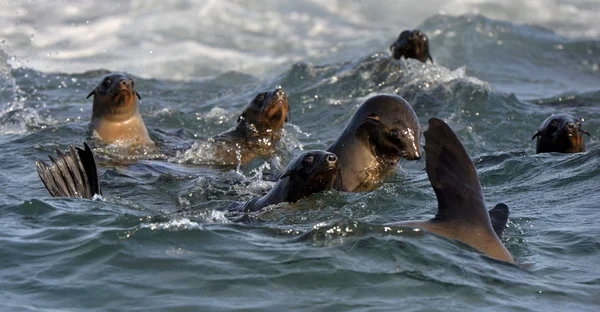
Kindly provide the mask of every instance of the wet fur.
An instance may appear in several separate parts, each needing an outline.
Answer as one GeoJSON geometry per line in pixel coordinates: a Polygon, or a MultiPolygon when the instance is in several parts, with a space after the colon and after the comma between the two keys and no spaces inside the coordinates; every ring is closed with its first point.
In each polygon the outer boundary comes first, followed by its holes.
{"type": "Polygon", "coordinates": [[[338,155],[340,172],[334,184],[335,189],[354,192],[370,191],[378,187],[384,177],[397,168],[398,160],[402,157],[409,159],[420,159],[419,145],[421,129],[415,113],[411,106],[401,97],[394,95],[379,95],[370,98],[359,107],[346,126],[342,134],[327,150],[338,155]],[[392,131],[400,136],[396,137],[391,136],[392,131]]]}
{"type": "Polygon", "coordinates": [[[259,93],[252,100],[238,118],[236,127],[213,138],[217,145],[216,157],[223,160],[226,164],[238,164],[236,151],[239,150],[241,154],[241,164],[247,164],[257,156],[271,156],[274,144],[280,139],[280,133],[284,123],[288,121],[289,104],[285,92],[280,87],[272,91],[259,93]]]}
{"type": "Polygon", "coordinates": [[[418,30],[408,31],[410,30],[405,30],[400,34],[398,38],[390,47],[390,51],[392,58],[399,59],[403,57],[416,59],[424,63],[429,59],[433,64],[433,60],[430,54],[429,45],[429,39],[425,34],[418,30]]]}
{"type": "Polygon", "coordinates": [[[337,160],[332,161],[327,158],[334,154],[323,151],[309,151],[300,155],[290,162],[286,170],[279,178],[275,186],[265,195],[261,197],[252,199],[243,206],[241,211],[248,212],[258,211],[267,206],[284,202],[294,202],[311,195],[331,188],[335,179],[337,171],[337,160]],[[305,162],[307,158],[313,159],[309,164],[305,162]]]}
{"type": "Polygon", "coordinates": [[[583,128],[580,120],[570,115],[564,114],[557,114],[549,117],[543,121],[538,130],[531,139],[537,139],[536,146],[536,153],[548,153],[552,152],[563,153],[576,153],[585,151],[585,144],[583,138],[583,134],[591,135],[586,131],[583,128]]]}
{"type": "Polygon", "coordinates": [[[88,95],[88,98],[93,96],[93,110],[90,124],[90,128],[95,136],[102,142],[108,144],[120,143],[131,144],[153,144],[137,106],[137,100],[142,98],[135,89],[135,82],[129,77],[122,74],[112,74],[103,78],[99,85],[88,95]]]}

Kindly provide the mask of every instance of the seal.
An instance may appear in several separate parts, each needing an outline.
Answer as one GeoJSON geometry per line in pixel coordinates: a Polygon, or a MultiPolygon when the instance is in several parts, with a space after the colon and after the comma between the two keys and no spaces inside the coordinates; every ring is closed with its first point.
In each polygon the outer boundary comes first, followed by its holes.
{"type": "Polygon", "coordinates": [[[103,143],[110,144],[116,143],[139,144],[154,144],[150,138],[145,125],[138,110],[137,104],[137,100],[142,98],[135,89],[135,83],[132,78],[124,74],[110,74],[102,79],[95,89],[88,94],[87,98],[93,96],[93,106],[90,127],[93,132],[94,136],[98,137],[103,143]]]}
{"type": "Polygon", "coordinates": [[[289,106],[287,97],[283,88],[279,87],[271,91],[262,92],[256,95],[250,102],[238,118],[236,127],[233,129],[218,135],[213,138],[214,141],[223,143],[219,147],[216,153],[217,156],[224,159],[226,163],[235,163],[238,156],[236,152],[238,148],[241,153],[241,160],[242,164],[246,164],[258,155],[265,156],[271,155],[273,151],[273,144],[280,140],[281,133],[284,123],[288,121],[289,106]]]}
{"type": "Polygon", "coordinates": [[[389,47],[392,58],[399,59],[403,57],[416,59],[424,63],[429,59],[433,64],[433,60],[429,51],[429,41],[427,36],[419,30],[404,30],[399,36],[395,42],[389,47]]]}
{"type": "Polygon", "coordinates": [[[510,212],[508,206],[502,203],[497,205],[493,208],[488,211],[492,227],[498,238],[502,239],[503,232],[506,228],[508,221],[508,217],[510,212]]]}
{"type": "Polygon", "coordinates": [[[258,211],[267,206],[284,202],[295,202],[311,195],[331,188],[336,177],[338,168],[338,162],[337,157],[334,153],[318,150],[303,153],[290,162],[285,172],[281,174],[275,186],[265,195],[261,197],[249,200],[241,209],[242,212],[253,212],[258,211]]]}
{"type": "MultiPolygon", "coordinates": [[[[448,125],[440,119],[432,118],[429,122],[429,128],[425,132],[426,172],[437,197],[438,211],[434,218],[426,221],[410,221],[390,223],[389,226],[411,226],[420,227],[430,232],[466,243],[493,258],[508,262],[514,262],[510,253],[504,246],[494,230],[489,214],[495,215],[494,208],[490,212],[486,211],[482,189],[473,163],[460,141],[448,125]]],[[[506,204],[499,204],[497,209],[506,212],[504,219],[508,216],[506,204]]]]}
{"type": "Polygon", "coordinates": [[[341,136],[326,150],[338,155],[340,171],[334,184],[334,189],[353,192],[370,191],[378,187],[382,180],[386,176],[397,167],[398,160],[402,157],[409,160],[416,160],[420,159],[419,143],[421,134],[421,129],[417,116],[408,102],[398,95],[377,95],[366,100],[356,111],[347,124],[341,136]]]}
{"type": "MultiPolygon", "coordinates": [[[[293,159],[284,172],[280,175],[276,184],[266,195],[249,200],[237,211],[250,212],[258,211],[267,206],[283,202],[295,202],[311,195],[331,188],[336,177],[338,168],[337,156],[329,152],[318,150],[305,152],[293,159]]],[[[40,160],[36,161],[37,173],[52,197],[71,197],[92,199],[94,195],[102,195],[97,169],[93,154],[88,145],[84,142],[84,149],[71,146],[66,154],[57,149],[57,159],[49,155],[50,165],[40,160]]]]}
{"type": "Polygon", "coordinates": [[[538,130],[531,139],[537,138],[536,153],[548,153],[552,152],[563,153],[570,153],[585,152],[585,144],[583,140],[583,134],[590,136],[590,132],[584,131],[580,120],[568,114],[558,114],[549,117],[543,121],[538,130]]]}
{"type": "Polygon", "coordinates": [[[92,151],[86,143],[84,143],[84,149],[71,147],[66,155],[57,149],[58,158],[56,159],[50,156],[51,164],[49,165],[40,160],[36,161],[37,172],[40,178],[49,192],[54,197],[74,197],[91,199],[95,194],[102,195],[96,165],[92,151]]]}

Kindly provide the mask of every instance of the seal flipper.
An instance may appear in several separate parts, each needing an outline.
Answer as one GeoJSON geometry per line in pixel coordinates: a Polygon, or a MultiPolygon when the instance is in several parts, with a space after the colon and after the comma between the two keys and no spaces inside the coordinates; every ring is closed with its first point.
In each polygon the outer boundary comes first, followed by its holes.
{"type": "Polygon", "coordinates": [[[88,180],[87,182],[92,196],[95,194],[102,195],[99,179],[97,171],[97,167],[94,158],[94,156],[89,146],[84,141],[84,150],[78,147],[77,150],[80,162],[77,164],[85,170],[86,176],[88,180]]]}
{"type": "Polygon", "coordinates": [[[441,119],[431,118],[429,122],[429,129],[425,131],[426,171],[431,184],[434,189],[438,203],[438,212],[433,219],[425,221],[411,221],[394,223],[390,225],[405,225],[421,227],[430,232],[463,242],[477,249],[490,257],[507,262],[515,262],[510,253],[504,246],[492,227],[491,221],[485,206],[481,186],[473,163],[455,134],[441,119]]]}
{"type": "Polygon", "coordinates": [[[59,158],[55,159],[49,155],[52,164],[48,165],[39,159],[36,163],[37,170],[40,177],[52,197],[74,197],[91,199],[96,194],[102,195],[99,184],[96,165],[91,150],[88,145],[84,143],[85,150],[78,148],[76,150],[71,146],[68,154],[57,151],[59,158]]]}
{"type": "Polygon", "coordinates": [[[426,141],[425,149],[426,153],[426,171],[436,195],[438,203],[438,212],[433,220],[466,220],[480,224],[491,223],[485,207],[482,190],[474,165],[463,146],[455,134],[447,124],[438,118],[430,118],[429,123],[429,129],[424,133],[426,141]]]}
{"type": "Polygon", "coordinates": [[[494,231],[500,240],[502,237],[503,231],[505,230],[508,220],[509,213],[509,209],[507,205],[500,203],[493,208],[489,210],[489,214],[492,225],[494,231]]]}

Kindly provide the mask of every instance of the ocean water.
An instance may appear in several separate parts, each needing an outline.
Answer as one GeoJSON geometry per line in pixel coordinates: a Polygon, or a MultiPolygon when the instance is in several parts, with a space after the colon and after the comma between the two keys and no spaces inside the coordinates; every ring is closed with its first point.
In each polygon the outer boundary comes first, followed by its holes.
{"type": "Polygon", "coordinates": [[[0,1],[0,269],[0,311],[217,311],[221,310],[396,311],[597,311],[600,307],[600,87],[600,4],[595,1],[487,1],[483,0],[421,1],[418,6],[407,1],[106,1],[0,1]],[[502,201],[512,209],[503,241],[519,265],[498,262],[461,243],[426,233],[387,231],[384,222],[432,218],[436,209],[435,197],[424,170],[424,161],[406,162],[377,190],[366,193],[323,192],[294,204],[281,203],[257,214],[257,223],[235,224],[223,210],[266,192],[273,184],[269,178],[305,149],[325,149],[339,134],[358,105],[378,93],[400,94],[412,104],[424,128],[431,117],[443,118],[455,130],[476,165],[489,208],[502,201]],[[142,98],[139,108],[160,151],[128,158],[113,149],[92,144],[98,159],[104,198],[93,200],[51,198],[37,176],[35,160],[89,139],[87,128],[92,103],[84,98],[108,71],[124,71],[133,75],[142,98]],[[244,106],[257,92],[282,85],[288,95],[292,115],[272,159],[257,159],[247,166],[224,168],[202,165],[209,154],[198,143],[232,127],[244,106]],[[582,119],[588,132],[586,153],[536,155],[532,137],[542,120],[554,113],[568,113],[582,119]],[[419,27],[430,37],[434,65],[411,60],[389,60],[387,49],[400,31],[419,27]]]}

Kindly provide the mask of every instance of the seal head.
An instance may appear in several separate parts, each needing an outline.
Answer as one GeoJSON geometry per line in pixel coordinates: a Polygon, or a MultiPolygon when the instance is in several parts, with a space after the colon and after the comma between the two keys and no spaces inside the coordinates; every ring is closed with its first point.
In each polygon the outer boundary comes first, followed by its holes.
{"type": "Polygon", "coordinates": [[[90,92],[86,98],[94,97],[93,113],[92,118],[96,117],[100,117],[112,120],[127,120],[137,112],[137,108],[136,97],[141,100],[141,97],[135,89],[135,83],[133,79],[123,74],[112,74],[103,78],[101,82],[94,90],[90,92]]]}
{"type": "Polygon", "coordinates": [[[336,177],[338,169],[338,160],[336,155],[329,152],[318,150],[303,153],[290,162],[285,172],[282,173],[273,189],[268,193],[262,197],[253,199],[249,201],[243,206],[242,211],[246,212],[257,211],[269,205],[276,204],[282,202],[295,202],[311,195],[331,188],[336,177]]]}
{"type": "Polygon", "coordinates": [[[225,165],[237,164],[239,162],[245,165],[257,156],[270,156],[273,152],[274,143],[279,140],[284,123],[288,121],[289,107],[288,100],[283,88],[279,87],[271,91],[261,92],[254,97],[240,115],[235,128],[215,136],[213,140],[219,143],[215,155],[225,165]],[[237,158],[241,155],[241,159],[237,158]]]}
{"type": "Polygon", "coordinates": [[[279,87],[272,91],[263,92],[256,95],[238,118],[237,125],[234,132],[240,136],[247,139],[252,139],[267,138],[273,140],[279,139],[279,131],[288,120],[288,116],[289,106],[287,97],[283,88],[279,87]]]}
{"type": "Polygon", "coordinates": [[[419,145],[421,130],[418,119],[410,104],[401,97],[396,95],[378,95],[368,99],[357,110],[351,118],[340,137],[327,150],[334,153],[340,158],[340,174],[336,180],[334,188],[346,191],[369,191],[375,189],[385,176],[397,167],[397,163],[400,158],[404,158],[408,160],[417,160],[421,158],[419,145]]]}
{"type": "Polygon", "coordinates": [[[583,140],[583,134],[590,136],[589,132],[585,131],[580,120],[568,114],[559,114],[548,117],[540,126],[539,129],[532,138],[532,140],[537,138],[536,153],[547,153],[551,152],[564,153],[570,153],[585,152],[585,144],[583,140]]]}
{"type": "Polygon", "coordinates": [[[99,136],[102,141],[109,144],[121,141],[134,141],[138,143],[152,143],[144,123],[138,110],[137,100],[142,98],[135,89],[135,83],[132,78],[124,74],[112,74],[103,78],[96,88],[88,94],[87,98],[93,96],[93,103],[91,123],[91,127],[95,134],[99,136]]]}
{"type": "Polygon", "coordinates": [[[414,31],[405,30],[400,34],[398,38],[390,47],[391,56],[395,59],[400,59],[400,57],[417,59],[425,63],[429,59],[433,64],[433,60],[429,51],[429,41],[427,36],[419,30],[412,30],[414,31]]]}

